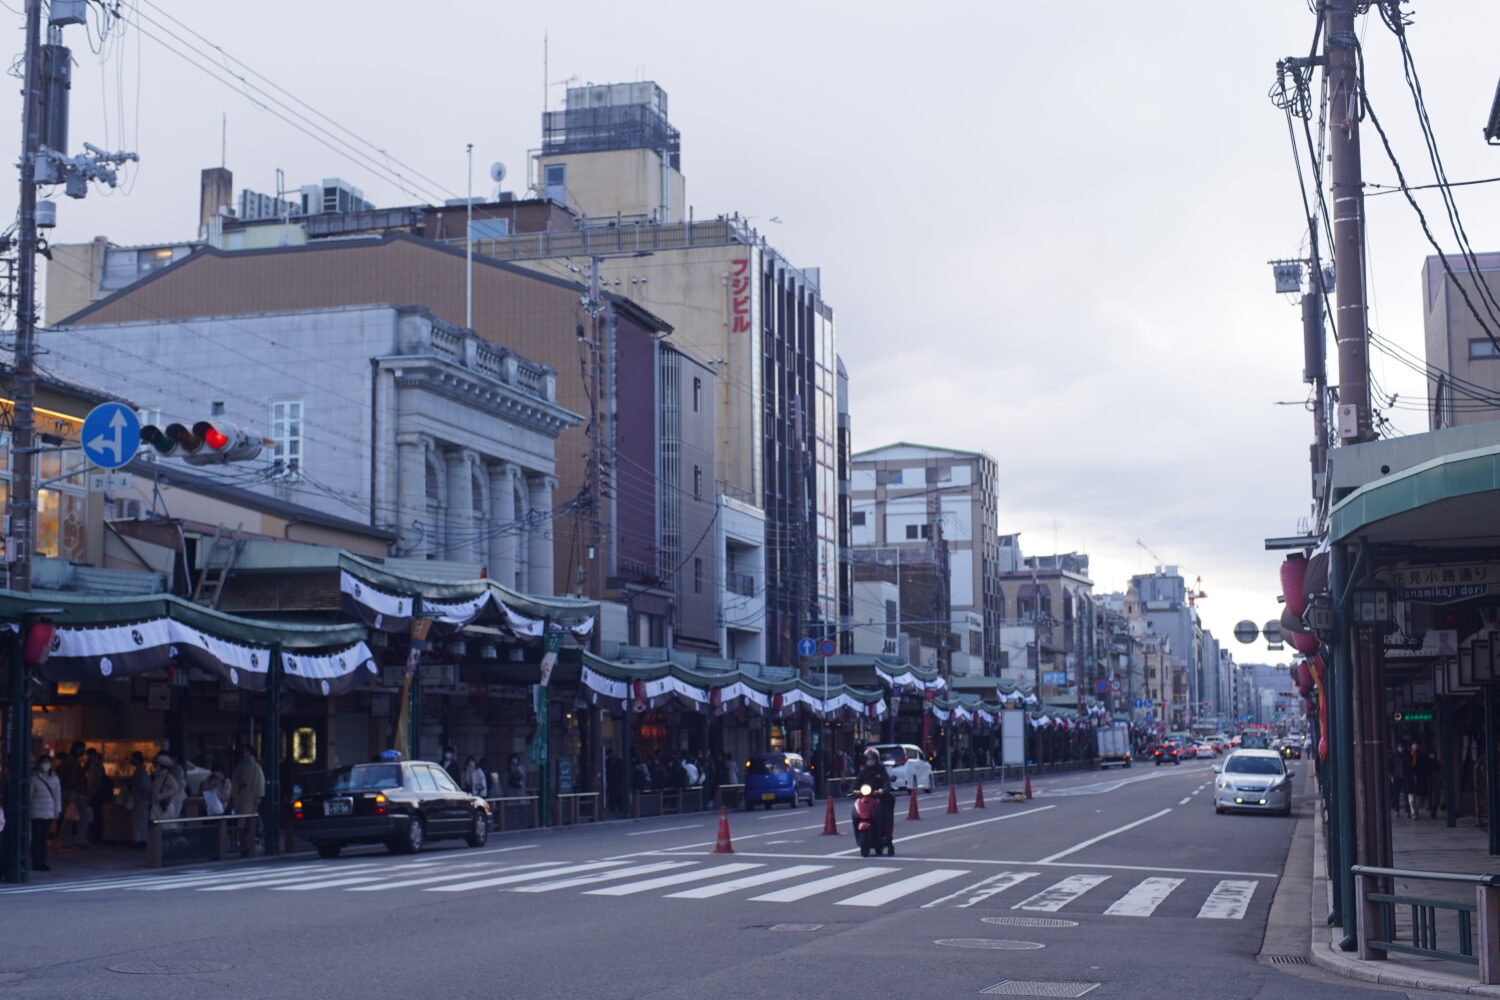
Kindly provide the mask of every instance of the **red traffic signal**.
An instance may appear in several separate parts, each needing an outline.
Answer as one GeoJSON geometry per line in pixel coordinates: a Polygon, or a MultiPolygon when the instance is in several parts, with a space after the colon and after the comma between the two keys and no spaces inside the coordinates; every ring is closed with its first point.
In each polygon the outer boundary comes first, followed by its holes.
{"type": "Polygon", "coordinates": [[[200,465],[250,460],[258,456],[266,440],[259,435],[229,423],[203,420],[190,426],[179,423],[169,424],[164,428],[153,425],[142,426],[140,433],[142,443],[151,447],[162,457],[183,457],[189,464],[200,465]]]}

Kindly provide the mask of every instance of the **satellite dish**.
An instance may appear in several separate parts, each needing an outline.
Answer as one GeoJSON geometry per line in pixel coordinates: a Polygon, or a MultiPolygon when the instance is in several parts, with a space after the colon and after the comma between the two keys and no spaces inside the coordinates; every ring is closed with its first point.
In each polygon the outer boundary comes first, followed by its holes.
{"type": "Polygon", "coordinates": [[[497,161],[490,166],[490,174],[491,180],[498,184],[502,181],[506,175],[506,167],[502,162],[497,161]]]}

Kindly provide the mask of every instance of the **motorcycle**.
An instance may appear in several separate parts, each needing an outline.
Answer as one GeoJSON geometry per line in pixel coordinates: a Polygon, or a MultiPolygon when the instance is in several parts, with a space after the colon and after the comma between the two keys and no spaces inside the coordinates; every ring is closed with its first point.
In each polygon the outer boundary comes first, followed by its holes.
{"type": "Polygon", "coordinates": [[[857,789],[854,800],[852,822],[857,844],[863,857],[869,857],[873,851],[877,856],[883,852],[894,856],[894,847],[891,834],[889,810],[871,785],[865,783],[857,789]]]}

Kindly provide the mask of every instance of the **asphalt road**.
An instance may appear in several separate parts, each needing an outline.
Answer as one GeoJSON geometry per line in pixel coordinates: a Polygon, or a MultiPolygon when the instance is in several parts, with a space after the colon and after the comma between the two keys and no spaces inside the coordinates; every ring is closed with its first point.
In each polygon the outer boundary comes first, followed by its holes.
{"type": "Polygon", "coordinates": [[[1049,778],[1028,802],[1003,802],[991,787],[986,809],[976,809],[966,788],[958,816],[945,814],[946,791],[922,797],[919,822],[898,809],[896,858],[863,859],[853,847],[845,801],[838,803],[839,838],[822,835],[824,807],[729,813],[734,855],[711,854],[719,817],[703,815],[492,837],[482,850],[442,842],[412,858],[360,847],[335,860],[295,859],[135,874],[48,886],[0,887],[0,969],[25,975],[0,987],[3,998],[421,998],[786,998],[790,996],[944,998],[989,995],[1291,1000],[1385,996],[1398,991],[1353,984],[1313,970],[1257,961],[1296,819],[1213,814],[1208,762],[1049,778]]]}

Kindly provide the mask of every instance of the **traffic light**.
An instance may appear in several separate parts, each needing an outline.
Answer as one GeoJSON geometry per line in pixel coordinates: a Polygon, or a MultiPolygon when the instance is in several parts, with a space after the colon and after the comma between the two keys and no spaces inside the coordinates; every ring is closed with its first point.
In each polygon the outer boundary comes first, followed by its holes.
{"type": "Polygon", "coordinates": [[[153,425],[142,426],[140,433],[142,443],[151,447],[162,457],[181,457],[193,465],[219,464],[253,459],[258,456],[265,441],[261,436],[225,422],[202,420],[190,426],[180,423],[171,423],[164,428],[153,425]]]}

